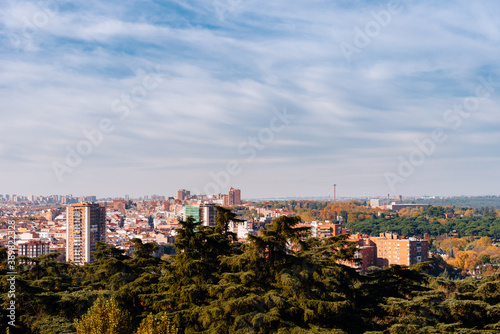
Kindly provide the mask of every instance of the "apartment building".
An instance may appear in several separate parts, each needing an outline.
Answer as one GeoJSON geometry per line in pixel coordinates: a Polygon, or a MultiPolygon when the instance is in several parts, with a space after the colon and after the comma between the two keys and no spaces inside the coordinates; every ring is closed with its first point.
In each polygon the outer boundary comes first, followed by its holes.
{"type": "Polygon", "coordinates": [[[32,258],[40,256],[45,254],[49,254],[50,250],[50,243],[41,240],[31,239],[33,240],[23,241],[19,242],[18,247],[19,256],[26,256],[32,258]]]}
{"type": "Polygon", "coordinates": [[[96,242],[106,242],[106,207],[90,202],[85,203],[75,204],[67,207],[66,238],[67,243],[66,250],[66,261],[81,265],[93,261],[93,257],[92,252],[96,252],[96,242]]]}
{"type": "Polygon", "coordinates": [[[424,262],[428,260],[428,241],[415,238],[405,238],[393,233],[381,233],[379,237],[371,237],[370,240],[375,243],[377,251],[376,257],[377,257],[376,265],[380,267],[385,267],[394,264],[410,266],[420,262],[424,262]]]}
{"type": "Polygon", "coordinates": [[[375,243],[368,238],[370,237],[359,234],[357,234],[350,237],[348,241],[354,241],[357,246],[357,250],[354,256],[355,259],[360,260],[356,263],[352,262],[350,263],[343,263],[349,266],[357,269],[360,274],[366,274],[370,266],[376,265],[376,247],[375,243]]]}
{"type": "Polygon", "coordinates": [[[355,259],[359,259],[358,263],[352,262],[341,263],[357,269],[359,273],[363,274],[367,273],[367,269],[371,266],[385,267],[394,264],[409,266],[428,260],[428,241],[412,237],[410,238],[401,237],[394,233],[381,233],[379,237],[372,237],[360,234],[352,235],[348,240],[357,243],[357,251],[355,255],[355,259]]]}
{"type": "Polygon", "coordinates": [[[215,226],[216,224],[215,217],[216,219],[217,213],[217,212],[215,204],[209,203],[205,204],[200,205],[200,217],[201,221],[204,226],[215,226]]]}
{"type": "Polygon", "coordinates": [[[211,203],[205,203],[207,204],[193,205],[186,205],[184,208],[184,220],[189,216],[193,217],[197,221],[201,222],[205,226],[215,226],[216,224],[215,220],[217,213],[216,209],[215,204],[211,203]]]}
{"type": "Polygon", "coordinates": [[[229,190],[228,195],[228,205],[231,206],[241,205],[241,193],[240,189],[235,189],[231,187],[229,190]]]}

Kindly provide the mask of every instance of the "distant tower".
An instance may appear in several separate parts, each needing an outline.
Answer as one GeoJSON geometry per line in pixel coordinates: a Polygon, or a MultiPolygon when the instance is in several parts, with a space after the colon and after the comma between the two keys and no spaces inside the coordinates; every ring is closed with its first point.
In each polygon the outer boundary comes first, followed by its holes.
{"type": "Polygon", "coordinates": [[[336,184],[334,184],[334,202],[336,202],[336,184]]]}
{"type": "Polygon", "coordinates": [[[399,195],[399,201],[401,205],[403,203],[402,196],[403,195],[399,195]]]}
{"type": "Polygon", "coordinates": [[[235,189],[231,187],[229,190],[228,196],[229,206],[241,205],[241,193],[240,189],[235,189]]]}

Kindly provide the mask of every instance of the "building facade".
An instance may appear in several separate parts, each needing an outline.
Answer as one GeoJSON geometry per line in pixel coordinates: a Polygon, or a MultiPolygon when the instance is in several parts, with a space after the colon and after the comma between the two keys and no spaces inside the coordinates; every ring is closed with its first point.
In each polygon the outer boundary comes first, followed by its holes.
{"type": "Polygon", "coordinates": [[[19,255],[22,256],[26,256],[31,258],[40,256],[45,254],[49,254],[50,250],[50,243],[48,242],[43,241],[39,240],[31,240],[24,242],[20,242],[18,246],[19,255]]]}
{"type": "Polygon", "coordinates": [[[113,210],[120,212],[123,215],[125,215],[126,211],[127,202],[124,200],[120,199],[117,199],[113,200],[113,210]]]}
{"type": "Polygon", "coordinates": [[[96,242],[106,242],[106,207],[89,202],[87,203],[74,204],[67,207],[66,250],[66,261],[81,265],[94,261],[92,253],[96,251],[96,242]]]}
{"type": "Polygon", "coordinates": [[[235,189],[231,187],[229,190],[228,197],[228,205],[231,206],[241,205],[241,193],[240,189],[235,189]]]}
{"type": "Polygon", "coordinates": [[[422,262],[428,261],[428,241],[426,240],[415,238],[403,238],[393,233],[381,233],[379,237],[373,237],[369,239],[376,244],[376,265],[380,267],[386,267],[392,264],[404,265],[409,266],[422,262]]]}
{"type": "Polygon", "coordinates": [[[190,216],[194,218],[196,222],[200,221],[200,205],[187,205],[185,206],[184,207],[184,218],[185,220],[190,216]]]}
{"type": "Polygon", "coordinates": [[[200,205],[200,217],[201,221],[204,226],[215,226],[216,224],[215,217],[216,219],[217,213],[217,212],[215,204],[210,203],[208,204],[204,204],[200,205]]]}
{"type": "Polygon", "coordinates": [[[215,204],[211,203],[196,205],[188,205],[184,206],[184,220],[189,216],[194,217],[195,221],[199,221],[203,226],[215,226],[216,222],[215,220],[217,213],[215,204]]]}
{"type": "Polygon", "coordinates": [[[412,237],[408,238],[401,237],[393,233],[381,233],[379,237],[373,237],[358,234],[350,236],[348,240],[356,243],[357,247],[357,251],[354,258],[360,260],[357,262],[351,262],[345,261],[341,263],[357,269],[360,274],[366,274],[370,266],[387,267],[393,264],[409,266],[428,260],[428,241],[424,239],[420,239],[412,237]]]}
{"type": "Polygon", "coordinates": [[[183,201],[189,197],[191,192],[185,189],[181,189],[177,191],[176,198],[178,200],[183,201]]]}

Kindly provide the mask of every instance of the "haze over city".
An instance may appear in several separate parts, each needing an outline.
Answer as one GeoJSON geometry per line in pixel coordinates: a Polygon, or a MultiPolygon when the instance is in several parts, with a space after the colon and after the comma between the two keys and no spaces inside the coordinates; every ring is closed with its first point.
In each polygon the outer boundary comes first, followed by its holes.
{"type": "Polygon", "coordinates": [[[338,196],[387,195],[498,195],[499,129],[498,104],[500,97],[499,48],[500,4],[492,0],[469,2],[393,1],[272,1],[95,1],[75,2],[54,0],[43,3],[28,1],[1,1],[0,6],[0,102],[2,113],[0,151],[0,175],[1,193],[29,195],[68,194],[106,196],[170,195],[182,187],[197,193],[218,193],[231,186],[244,189],[243,198],[327,196],[338,183],[338,196]]]}

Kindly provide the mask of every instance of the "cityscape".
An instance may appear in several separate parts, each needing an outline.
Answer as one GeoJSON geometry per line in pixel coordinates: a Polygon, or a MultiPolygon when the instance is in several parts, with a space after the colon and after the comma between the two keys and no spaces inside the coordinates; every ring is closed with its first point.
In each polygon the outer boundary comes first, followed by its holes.
{"type": "MultiPolygon", "coordinates": [[[[471,290],[476,284],[479,294],[484,284],[490,286],[500,272],[500,196],[438,198],[434,196],[419,197],[387,196],[363,199],[337,199],[335,184],[332,199],[319,201],[299,199],[250,201],[242,199],[242,190],[230,187],[225,194],[196,194],[181,188],[173,196],[153,195],[138,198],[98,198],[94,196],[38,196],[2,195],[0,203],[0,249],[4,254],[9,300],[14,300],[6,310],[13,320],[7,323],[15,329],[44,328],[48,331],[86,333],[100,325],[120,333],[131,332],[133,327],[131,311],[126,311],[114,298],[90,297],[88,285],[111,291],[137,284],[146,277],[173,279],[174,286],[182,279],[195,279],[206,270],[237,275],[223,263],[224,256],[234,261],[248,252],[256,251],[264,268],[261,274],[268,279],[273,275],[288,275],[302,277],[302,289],[308,289],[315,285],[302,275],[319,275],[324,270],[335,270],[321,279],[344,278],[372,286],[363,298],[371,298],[388,283],[387,294],[420,305],[417,297],[403,297],[410,281],[413,289],[418,289],[419,280],[467,284],[471,290]],[[59,287],[65,279],[65,275],[78,275],[70,281],[75,293],[89,295],[76,304],[95,299],[93,306],[80,315],[56,308],[59,325],[13,326],[18,311],[29,312],[22,306],[32,294],[17,286],[30,276],[32,287],[42,288],[40,298],[48,293],[62,296],[70,291],[59,287]],[[279,274],[266,263],[281,253],[285,266],[287,257],[297,258],[303,264],[279,274]],[[116,327],[93,312],[119,310],[115,317],[124,328],[116,327]],[[194,259],[205,259],[196,266],[196,272],[176,273],[177,267],[187,265],[194,259]],[[415,202],[449,201],[471,205],[435,205],[415,202]],[[212,241],[220,244],[221,250],[213,249],[212,241]],[[215,258],[210,257],[213,252],[219,255],[215,258]],[[73,323],[67,318],[76,316],[73,323]],[[196,246],[198,255],[192,254],[196,246]],[[486,202],[493,206],[482,206],[486,202]]],[[[142,319],[137,334],[149,330],[161,333],[179,333],[179,326],[186,326],[167,313],[159,316],[142,319]]],[[[330,326],[356,333],[380,326],[365,318],[360,328],[347,323],[328,322],[330,326]]],[[[157,283],[142,287],[149,292],[131,298],[145,298],[138,310],[149,308],[147,300],[163,285],[157,283]]],[[[263,316],[280,305],[276,302],[251,303],[263,316]]],[[[258,328],[271,333],[267,325],[240,324],[241,329],[258,328]]],[[[443,317],[438,326],[449,326],[443,317]]],[[[197,289],[209,282],[191,285],[197,289]]],[[[443,294],[441,303],[448,303],[447,297],[443,294]]],[[[173,290],[167,294],[175,296],[180,292],[173,290]]],[[[153,298],[162,304],[164,297],[153,298]]],[[[336,310],[325,319],[335,316],[336,310]]]]}
{"type": "Polygon", "coordinates": [[[85,0],[0,0],[0,199],[0,334],[487,334],[500,333],[500,76],[500,2],[492,0],[464,1],[358,0],[354,1],[218,0],[85,0]]]}
{"type": "MultiPolygon", "coordinates": [[[[191,194],[189,190],[184,189],[178,190],[175,197],[170,197],[154,195],[139,201],[134,201],[127,198],[98,203],[95,196],[88,196],[77,198],[70,196],[53,196],[45,197],[6,195],[0,205],[1,219],[15,219],[17,228],[16,242],[20,255],[32,258],[51,253],[59,253],[58,260],[79,265],[92,262],[97,242],[106,243],[124,250],[125,254],[132,256],[134,249],[131,240],[135,238],[162,246],[175,244],[176,230],[182,228],[180,222],[190,216],[205,226],[216,226],[217,206],[236,208],[243,212],[252,212],[251,218],[231,226],[231,231],[235,233],[239,242],[244,243],[249,234],[255,235],[274,219],[283,216],[294,216],[294,212],[281,209],[272,210],[258,207],[249,202],[243,203],[241,199],[241,189],[230,188],[228,194],[206,195],[191,194]]],[[[360,246],[356,257],[362,260],[360,264],[352,264],[361,274],[365,274],[369,266],[387,267],[391,264],[406,265],[408,266],[428,260],[428,241],[415,238],[407,238],[390,233],[377,237],[355,234],[350,238],[360,246]],[[388,251],[392,248],[398,252],[388,251]]],[[[352,234],[352,230],[342,227],[343,217],[338,215],[334,221],[319,221],[302,222],[301,227],[307,227],[311,232],[311,236],[321,240],[347,233],[352,234]]],[[[380,199],[371,199],[372,207],[381,209],[380,213],[388,209],[396,211],[409,207],[426,208],[430,205],[412,204],[391,204],[380,206],[380,199]]],[[[0,245],[7,248],[9,239],[7,228],[0,231],[3,237],[0,241],[0,245]]],[[[164,247],[159,247],[154,256],[160,257],[166,253],[164,247]]]]}

